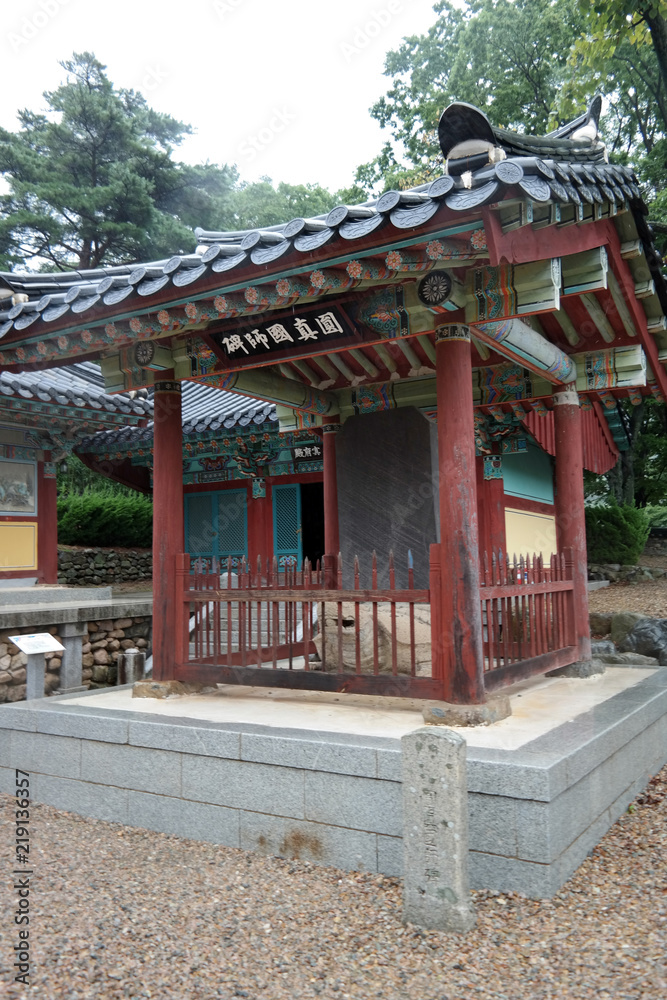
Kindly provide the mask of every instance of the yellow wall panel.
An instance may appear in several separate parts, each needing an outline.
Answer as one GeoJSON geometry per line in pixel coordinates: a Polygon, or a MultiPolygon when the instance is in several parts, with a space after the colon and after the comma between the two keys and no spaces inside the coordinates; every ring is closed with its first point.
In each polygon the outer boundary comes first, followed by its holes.
{"type": "Polygon", "coordinates": [[[0,522],[0,571],[15,570],[37,570],[37,522],[0,522]]]}
{"type": "Polygon", "coordinates": [[[554,516],[549,514],[540,514],[507,508],[505,512],[506,538],[507,552],[510,556],[541,553],[544,559],[548,560],[552,554],[557,552],[556,524],[554,516]]]}

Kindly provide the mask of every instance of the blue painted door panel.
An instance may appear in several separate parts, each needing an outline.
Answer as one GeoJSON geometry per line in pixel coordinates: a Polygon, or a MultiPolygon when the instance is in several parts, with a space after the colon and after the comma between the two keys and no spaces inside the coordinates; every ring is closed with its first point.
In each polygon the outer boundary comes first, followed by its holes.
{"type": "Polygon", "coordinates": [[[273,486],[274,552],[277,558],[279,566],[301,564],[302,559],[301,493],[299,484],[273,486]]]}

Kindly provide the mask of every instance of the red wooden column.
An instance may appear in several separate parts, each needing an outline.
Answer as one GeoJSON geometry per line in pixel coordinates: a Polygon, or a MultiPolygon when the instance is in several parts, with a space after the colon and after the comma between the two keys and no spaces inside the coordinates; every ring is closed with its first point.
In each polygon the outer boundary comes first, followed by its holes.
{"type": "MultiPolygon", "coordinates": [[[[180,383],[175,381],[159,381],[154,387],[153,515],[153,676],[155,680],[168,680],[174,677],[177,626],[181,619],[180,608],[175,607],[176,598],[175,577],[177,555],[183,552],[184,545],[181,390],[180,383]]],[[[172,372],[164,372],[168,377],[172,372]]]]}
{"type": "Polygon", "coordinates": [[[557,532],[559,552],[571,548],[573,561],[574,617],[579,659],[590,659],[591,649],[588,604],[586,537],[584,503],[582,424],[578,395],[575,390],[567,389],[553,395],[555,430],[555,470],[556,492],[555,500],[557,532]]]}
{"type": "Polygon", "coordinates": [[[506,552],[505,508],[504,483],[502,476],[502,458],[498,455],[476,457],[478,514],[479,520],[479,543],[481,552],[487,552],[490,561],[492,552],[498,553],[499,549],[506,552]]]}
{"type": "Polygon", "coordinates": [[[331,417],[329,422],[323,426],[323,483],[324,505],[324,566],[327,579],[326,585],[330,588],[335,588],[337,584],[337,560],[340,548],[338,508],[337,474],[336,463],[336,436],[340,429],[339,417],[331,417]]]}
{"type": "Polygon", "coordinates": [[[440,668],[436,673],[443,677],[443,697],[445,701],[464,704],[484,702],[482,630],[479,577],[478,525],[470,333],[466,326],[439,327],[435,332],[436,350],[441,579],[440,616],[441,643],[434,651],[434,659],[440,658],[440,668]]]}
{"type": "Polygon", "coordinates": [[[38,581],[42,583],[53,584],[57,583],[58,567],[57,528],[57,487],[55,475],[55,466],[49,459],[51,453],[46,453],[44,462],[38,462],[38,525],[37,529],[38,541],[37,545],[38,559],[38,581]]]}

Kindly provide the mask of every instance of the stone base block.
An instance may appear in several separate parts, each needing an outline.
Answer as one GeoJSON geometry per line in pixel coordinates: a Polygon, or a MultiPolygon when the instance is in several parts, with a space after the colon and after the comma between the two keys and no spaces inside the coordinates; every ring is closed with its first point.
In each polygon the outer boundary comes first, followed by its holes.
{"type": "Polygon", "coordinates": [[[132,698],[149,698],[162,699],[177,696],[192,694],[217,692],[217,688],[197,683],[185,683],[175,680],[161,682],[153,681],[141,681],[133,683],[132,698]]]}
{"type": "Polygon", "coordinates": [[[444,702],[437,702],[427,703],[423,709],[422,713],[425,723],[432,725],[457,726],[472,726],[489,725],[512,715],[509,697],[505,694],[500,693],[490,695],[484,704],[474,705],[463,705],[444,702]]]}
{"type": "Polygon", "coordinates": [[[547,677],[557,677],[586,678],[604,673],[606,668],[604,663],[601,659],[591,658],[592,659],[579,661],[564,667],[551,671],[546,674],[547,677]]]}
{"type": "Polygon", "coordinates": [[[458,833],[463,846],[464,809],[452,814],[451,782],[456,775],[449,759],[433,773],[425,756],[444,740],[469,738],[466,759],[467,817],[470,888],[523,893],[536,899],[554,895],[628,805],[667,760],[667,669],[659,668],[564,723],[511,746],[493,738],[493,730],[447,732],[443,727],[420,727],[414,739],[424,744],[407,762],[400,737],[293,728],[278,701],[272,725],[233,721],[217,722],[188,717],[186,699],[168,717],[135,700],[115,709],[105,707],[104,695],[88,693],[73,700],[56,696],[0,707],[0,790],[11,790],[15,767],[31,772],[31,797],[56,807],[153,830],[353,869],[408,877],[406,846],[409,829],[421,829],[412,866],[419,898],[406,898],[405,919],[416,924],[443,926],[441,908],[448,910],[448,929],[469,929],[464,878],[455,879],[446,865],[462,859],[440,838],[458,833]],[[420,822],[403,819],[404,786],[423,799],[420,822]],[[421,910],[421,889],[428,889],[431,917],[421,910]]]}

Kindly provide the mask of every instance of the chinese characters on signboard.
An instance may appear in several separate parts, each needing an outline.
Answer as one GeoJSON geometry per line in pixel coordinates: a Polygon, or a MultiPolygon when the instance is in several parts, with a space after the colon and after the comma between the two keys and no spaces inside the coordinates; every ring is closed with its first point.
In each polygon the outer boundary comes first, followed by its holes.
{"type": "Polygon", "coordinates": [[[297,463],[301,461],[322,461],[322,448],[321,444],[307,444],[295,446],[291,449],[293,460],[297,463]]]}
{"type": "Polygon", "coordinates": [[[336,308],[321,308],[316,311],[303,311],[294,314],[284,313],[280,315],[280,320],[256,326],[247,323],[228,332],[221,332],[213,335],[214,340],[230,359],[243,360],[248,357],[256,357],[270,353],[301,353],[305,345],[323,345],[325,351],[327,342],[344,338],[354,338],[354,330],[340,310],[336,308]]]}

